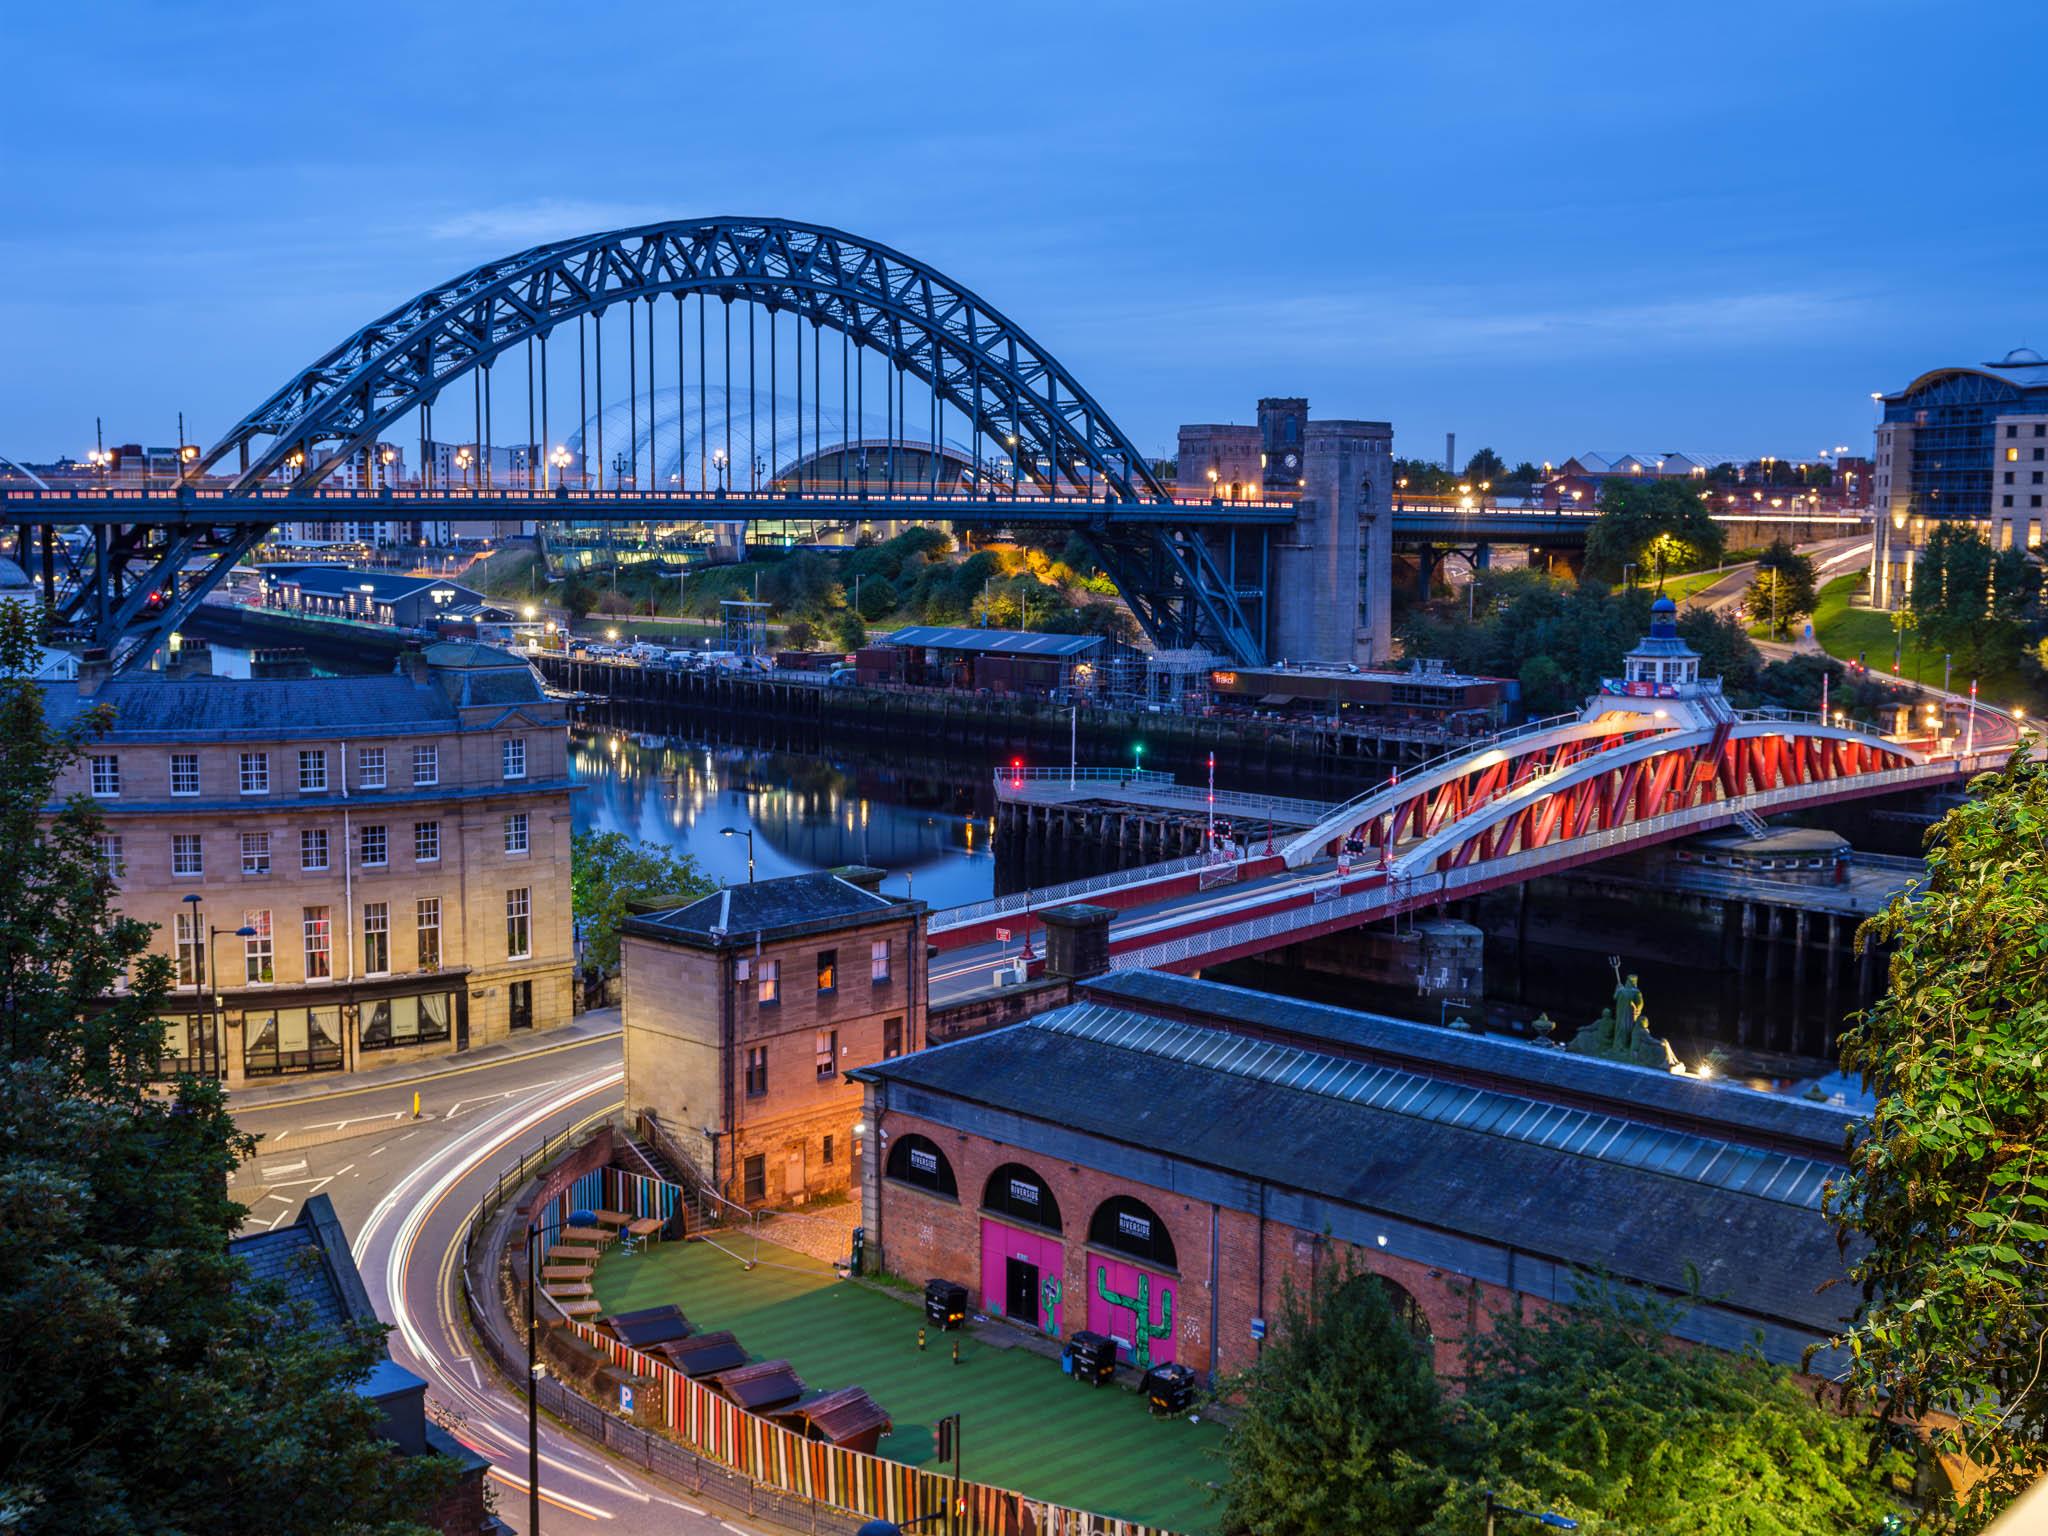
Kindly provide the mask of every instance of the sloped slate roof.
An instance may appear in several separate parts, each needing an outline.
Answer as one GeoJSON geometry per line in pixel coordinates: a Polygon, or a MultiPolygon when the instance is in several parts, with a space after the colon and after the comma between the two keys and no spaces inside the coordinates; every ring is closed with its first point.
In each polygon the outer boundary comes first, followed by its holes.
{"type": "Polygon", "coordinates": [[[710,942],[776,931],[799,925],[864,922],[898,909],[908,910],[915,905],[869,892],[829,872],[804,874],[731,886],[681,907],[629,919],[629,927],[658,931],[661,935],[710,942]]]}
{"type": "Polygon", "coordinates": [[[252,1284],[279,1282],[290,1299],[309,1307],[312,1327],[340,1332],[347,1324],[375,1322],[374,1311],[350,1253],[346,1236],[327,1194],[317,1194],[306,1201],[297,1220],[291,1225],[230,1240],[230,1254],[245,1261],[252,1284]]]}

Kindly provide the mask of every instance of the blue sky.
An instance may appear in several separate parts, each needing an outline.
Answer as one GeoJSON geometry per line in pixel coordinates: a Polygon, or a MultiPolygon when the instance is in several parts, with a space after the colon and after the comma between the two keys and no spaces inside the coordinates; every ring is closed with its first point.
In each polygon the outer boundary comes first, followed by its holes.
{"type": "Polygon", "coordinates": [[[207,442],[334,340],[433,281],[540,240],[675,215],[778,214],[827,222],[905,249],[982,294],[1059,354],[1143,448],[1167,450],[1180,421],[1248,420],[1259,394],[1306,394],[1316,415],[1392,419],[1400,452],[1438,456],[1445,432],[1533,460],[1587,449],[1800,455],[1840,441],[1868,451],[1872,389],[1897,387],[1925,367],[2048,344],[2037,89],[2048,11],[2034,0],[1668,3],[1031,4],[504,4],[360,4],[340,12],[206,3],[13,6],[0,27],[10,67],[0,124],[0,452],[37,459],[89,447],[96,413],[115,439],[171,442],[179,409],[207,442]]]}

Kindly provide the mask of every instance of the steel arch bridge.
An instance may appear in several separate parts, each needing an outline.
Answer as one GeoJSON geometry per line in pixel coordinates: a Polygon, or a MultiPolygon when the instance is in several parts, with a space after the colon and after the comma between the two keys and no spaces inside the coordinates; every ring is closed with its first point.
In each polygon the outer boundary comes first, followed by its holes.
{"type": "MultiPolygon", "coordinates": [[[[95,527],[94,556],[64,599],[59,618],[97,644],[143,656],[281,521],[338,516],[477,517],[489,505],[516,503],[527,516],[549,516],[528,497],[461,494],[383,497],[343,509],[315,503],[324,481],[374,448],[387,428],[417,412],[424,446],[436,400],[461,380],[487,400],[491,367],[517,348],[525,352],[530,427],[534,344],[540,345],[544,425],[548,339],[563,325],[576,327],[581,383],[583,319],[596,326],[602,404],[602,316],[624,305],[629,349],[635,345],[637,306],[646,305],[647,385],[652,408],[656,301],[699,297],[699,377],[705,301],[724,305],[726,377],[732,374],[731,305],[748,304],[770,315],[770,369],[774,369],[776,317],[794,316],[801,393],[804,322],[811,331],[814,384],[822,333],[836,330],[857,361],[879,356],[901,400],[904,377],[918,380],[936,423],[950,410],[1008,452],[1018,496],[918,498],[821,497],[832,509],[857,504],[870,516],[931,516],[1008,525],[1047,522],[1072,526],[1091,544],[1144,627],[1160,645],[1210,644],[1246,664],[1263,660],[1266,557],[1271,530],[1292,522],[1292,508],[1175,504],[1127,435],[1053,353],[975,293],[901,251],[820,225],[780,219],[721,217],[657,223],[537,246],[440,283],[357,330],[286,381],[212,446],[191,456],[177,498],[50,502],[38,516],[8,508],[7,519],[42,523],[47,571],[50,528],[60,521],[95,527]],[[223,494],[200,488],[209,471],[229,477],[223,494]],[[203,572],[181,580],[189,563],[204,560],[203,572]]],[[[571,516],[635,521],[676,515],[678,502],[651,485],[641,493],[636,435],[633,494],[579,498],[571,516]]],[[[698,502],[684,515],[714,522],[793,515],[785,497],[719,494],[713,510],[698,502]]],[[[754,347],[750,312],[745,355],[751,412],[754,347]]],[[[685,329],[677,309],[677,372],[681,376],[685,329]]],[[[640,378],[636,360],[628,364],[637,409],[640,378]]],[[[488,425],[476,435],[488,461],[488,425]]]]}

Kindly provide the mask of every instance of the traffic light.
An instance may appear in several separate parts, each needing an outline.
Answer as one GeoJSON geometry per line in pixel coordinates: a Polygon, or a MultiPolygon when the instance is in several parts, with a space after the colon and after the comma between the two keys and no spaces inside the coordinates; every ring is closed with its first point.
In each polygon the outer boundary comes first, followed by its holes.
{"type": "Polygon", "coordinates": [[[1021,788],[1021,778],[1023,767],[1023,760],[1020,756],[1012,759],[1012,788],[1021,788]]]}

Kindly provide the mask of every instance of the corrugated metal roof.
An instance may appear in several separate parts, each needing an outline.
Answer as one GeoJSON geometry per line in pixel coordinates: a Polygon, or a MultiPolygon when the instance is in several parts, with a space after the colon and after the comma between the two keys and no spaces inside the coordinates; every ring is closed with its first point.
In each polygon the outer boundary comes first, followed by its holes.
{"type": "Polygon", "coordinates": [[[910,626],[880,638],[880,642],[894,646],[1000,654],[1062,657],[1082,654],[1102,645],[1102,636],[1026,632],[954,626],[910,626]]]}

